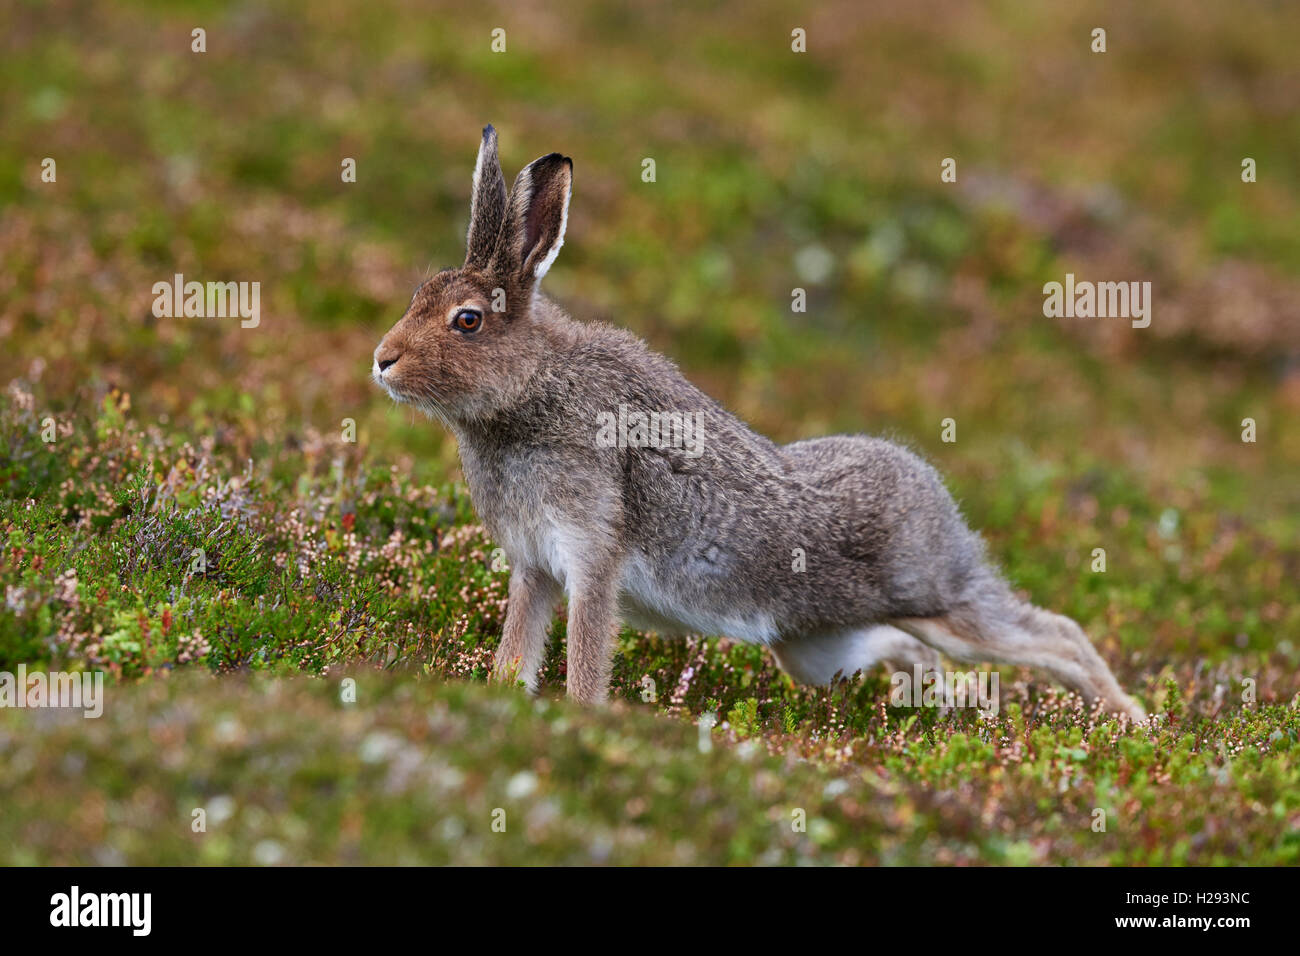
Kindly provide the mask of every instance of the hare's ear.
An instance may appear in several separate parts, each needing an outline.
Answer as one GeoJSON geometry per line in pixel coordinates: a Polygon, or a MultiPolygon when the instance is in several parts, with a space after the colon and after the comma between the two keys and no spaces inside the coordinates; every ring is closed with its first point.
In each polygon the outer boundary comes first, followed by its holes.
{"type": "Polygon", "coordinates": [[[506,186],[498,155],[496,130],[489,124],[484,128],[473,177],[470,218],[467,239],[466,266],[486,267],[492,258],[505,216],[507,200],[506,186]]]}
{"type": "Polygon", "coordinates": [[[511,191],[505,223],[496,253],[499,265],[525,283],[535,283],[544,276],[556,257],[563,243],[572,183],[572,161],[556,152],[534,161],[520,172],[511,191]]]}

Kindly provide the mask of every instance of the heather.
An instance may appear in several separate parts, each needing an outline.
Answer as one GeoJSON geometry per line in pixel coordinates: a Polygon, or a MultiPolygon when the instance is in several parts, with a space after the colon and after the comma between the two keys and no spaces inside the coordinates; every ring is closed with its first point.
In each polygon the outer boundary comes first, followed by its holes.
{"type": "Polygon", "coordinates": [[[1300,195],[1293,114],[1295,12],[1159,2],[1129,9],[841,3],[796,15],[775,2],[688,9],[488,3],[473,17],[407,4],[15,4],[0,42],[0,666],[106,673],[104,717],[0,707],[0,863],[540,863],[1294,864],[1300,854],[1296,700],[1300,690],[1300,195]],[[507,577],[462,485],[453,441],[437,424],[382,397],[367,380],[371,351],[428,270],[460,262],[478,128],[497,125],[507,174],[553,148],[575,158],[575,191],[567,241],[546,288],[576,315],[631,327],[755,427],[779,440],[858,430],[902,440],[940,468],[995,559],[1027,597],[1080,620],[1123,684],[1155,715],[1151,726],[1127,726],[1024,670],[1000,668],[1000,711],[891,706],[883,670],[823,690],[792,686],[762,650],[704,635],[673,642],[628,630],[619,635],[612,707],[582,711],[564,701],[564,623],[558,616],[539,698],[486,684],[505,611],[507,577]],[[1044,316],[1042,286],[1066,276],[1153,282],[1152,323],[1044,316]],[[151,287],[175,276],[262,283],[261,321],[153,316],[151,287]],[[1109,28],[1110,51],[1088,52],[1093,20],[1109,28]],[[809,29],[809,55],[790,53],[793,25],[809,29]],[[190,52],[190,29],[208,29],[208,53],[190,52]],[[58,159],[58,182],[40,182],[42,157],[58,159]],[[507,53],[490,52],[493,26],[507,28],[507,53]],[[940,182],[940,161],[957,157],[957,182],[940,182]],[[1258,182],[1241,182],[1242,157],[1258,160],[1258,182]],[[340,181],[343,158],[357,158],[357,182],[340,181]],[[791,289],[806,291],[807,312],[791,312],[791,289]]]}

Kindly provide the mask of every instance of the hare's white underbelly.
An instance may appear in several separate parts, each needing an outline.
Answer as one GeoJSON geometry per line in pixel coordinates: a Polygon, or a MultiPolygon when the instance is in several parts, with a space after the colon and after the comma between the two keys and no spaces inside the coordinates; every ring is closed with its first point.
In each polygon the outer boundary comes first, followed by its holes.
{"type": "Polygon", "coordinates": [[[775,642],[778,637],[776,623],[770,614],[754,610],[702,605],[686,598],[672,586],[672,582],[663,580],[644,559],[634,556],[625,561],[620,590],[620,610],[625,621],[634,627],[670,635],[690,633],[723,636],[747,642],[767,645],[775,642]]]}
{"type": "Polygon", "coordinates": [[[511,563],[523,564],[545,570],[568,591],[575,574],[581,568],[584,557],[591,552],[572,523],[556,519],[542,510],[529,525],[510,524],[499,530],[498,535],[511,563]]]}
{"type": "MultiPolygon", "coordinates": [[[[620,614],[630,626],[671,636],[696,633],[709,636],[722,636],[751,643],[770,645],[778,639],[776,623],[770,614],[749,609],[702,604],[680,593],[673,582],[656,573],[651,564],[638,554],[624,561],[621,573],[619,603],[620,614]]],[[[510,560],[545,569],[571,595],[574,582],[583,573],[586,562],[599,550],[583,539],[581,531],[574,523],[540,509],[528,525],[512,525],[501,529],[500,539],[510,560]]]]}

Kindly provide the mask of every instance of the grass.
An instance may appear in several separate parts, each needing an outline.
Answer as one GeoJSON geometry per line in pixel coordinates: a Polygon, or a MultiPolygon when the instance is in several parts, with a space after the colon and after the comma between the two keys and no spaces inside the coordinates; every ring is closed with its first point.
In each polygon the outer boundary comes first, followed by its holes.
{"type": "Polygon", "coordinates": [[[1296,863],[1300,839],[1278,835],[1296,820],[1295,714],[1277,706],[1210,721],[1178,719],[1151,737],[1127,735],[1066,708],[1030,719],[1014,704],[1004,720],[986,727],[935,726],[925,714],[871,716],[869,733],[851,740],[803,733],[735,739],[738,727],[716,732],[718,746],[702,746],[698,729],[625,704],[597,712],[470,683],[385,679],[358,673],[354,704],[342,703],[340,681],[199,676],[192,672],[150,682],[115,698],[99,721],[47,710],[19,723],[13,711],[0,714],[0,750],[9,769],[0,785],[7,812],[0,820],[4,862],[12,864],[429,864],[636,863],[640,864],[1227,863],[1247,858],[1277,864],[1296,863]]]}
{"type": "Polygon", "coordinates": [[[1277,92],[1294,85],[1294,10],[1244,17],[1208,4],[1152,3],[1134,11],[884,4],[871,16],[846,3],[803,12],[811,53],[789,54],[790,14],[774,2],[693,10],[579,5],[566,20],[530,3],[432,15],[400,3],[243,6],[118,5],[110,14],[61,3],[16,6],[0,46],[0,335],[0,668],[102,669],[110,676],[104,718],[0,708],[0,863],[431,862],[1293,864],[1300,846],[1296,703],[1300,680],[1300,349],[1297,136],[1277,92]],[[501,130],[506,173],[554,148],[576,158],[568,243],[546,284],[579,317],[609,319],[643,334],[707,390],[778,441],[841,430],[889,434],[938,465],[1009,577],[1036,602],[1080,619],[1124,685],[1161,717],[1151,729],[1122,727],[1026,672],[1002,670],[1001,713],[890,707],[888,675],[868,673],[830,690],[793,687],[761,650],[710,637],[674,643],[628,631],[620,635],[612,709],[582,712],[563,701],[563,622],[557,622],[540,700],[484,685],[505,610],[506,582],[459,478],[454,444],[438,427],[380,399],[366,382],[370,352],[428,268],[459,261],[477,129],[489,119],[501,130]],[[1041,285],[1071,272],[1094,279],[1151,279],[1153,326],[1042,317],[1041,285]],[[173,275],[262,282],[263,322],[152,318],[150,288],[173,275]],[[1109,53],[1086,52],[1093,19],[1109,29],[1109,53]],[[1241,156],[1258,159],[1259,183],[1240,182],[1241,156]],[[505,25],[509,52],[491,54],[489,30],[505,25]],[[341,157],[358,158],[358,182],[339,182],[341,157]],[[194,25],[208,29],[208,54],[188,50],[194,25]],[[943,157],[958,158],[958,183],[938,181],[943,157]],[[57,183],[39,181],[43,156],[58,159],[57,183]],[[794,286],[808,290],[808,312],[789,312],[794,286]],[[643,157],[657,159],[657,182],[640,181],[643,157]],[[357,681],[357,703],[340,702],[342,680],[357,681]]]}

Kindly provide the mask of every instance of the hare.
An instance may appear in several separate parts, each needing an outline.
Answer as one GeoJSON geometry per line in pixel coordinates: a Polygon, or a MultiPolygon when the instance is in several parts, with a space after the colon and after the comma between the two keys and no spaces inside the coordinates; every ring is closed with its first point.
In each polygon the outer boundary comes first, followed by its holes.
{"type": "Polygon", "coordinates": [[[938,667],[938,652],[961,662],[987,661],[1038,668],[1074,691],[1136,721],[1145,713],[1121,688],[1076,622],[1019,600],[986,559],[982,540],[968,528],[936,471],[914,454],[883,439],[847,434],[778,445],[755,432],[687,381],[674,365],[626,330],[573,320],[537,290],[564,241],[572,178],[572,160],[552,152],[522,169],[508,194],[490,125],[483,132],[473,179],[466,261],[425,281],[374,353],[373,379],[394,398],[438,418],[454,433],[474,508],[510,563],[508,608],[493,677],[536,687],[554,609],[562,593],[568,597],[567,693],[581,702],[599,702],[607,696],[618,621],[665,634],[704,633],[762,644],[796,682],[823,684],[883,661],[938,667]]]}

